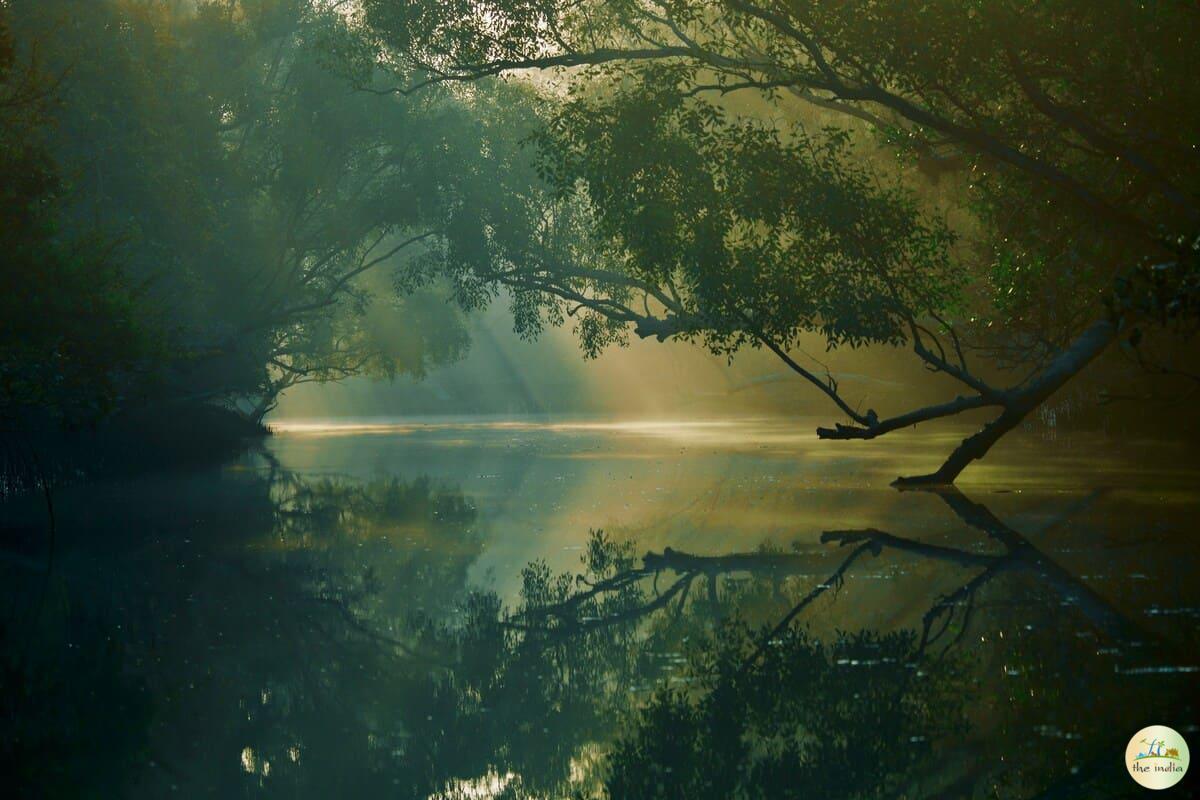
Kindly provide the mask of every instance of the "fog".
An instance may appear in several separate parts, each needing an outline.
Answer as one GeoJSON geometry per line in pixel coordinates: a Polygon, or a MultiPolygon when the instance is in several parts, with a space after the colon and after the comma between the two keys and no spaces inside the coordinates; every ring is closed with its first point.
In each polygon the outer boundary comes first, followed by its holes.
{"type": "MultiPolygon", "coordinates": [[[[621,419],[674,419],[758,416],[828,416],[830,405],[768,353],[748,349],[729,359],[713,355],[700,346],[685,342],[632,339],[627,346],[612,347],[593,359],[585,359],[570,328],[552,328],[536,339],[525,341],[512,332],[512,320],[503,304],[468,319],[469,350],[460,361],[432,367],[424,377],[401,376],[392,381],[356,378],[340,382],[299,386],[286,394],[270,419],[287,422],[301,419],[469,415],[582,416],[621,419]]],[[[930,393],[937,390],[938,380],[902,361],[892,349],[826,353],[818,337],[812,337],[807,363],[823,374],[824,363],[852,397],[867,407],[912,393],[921,385],[930,393]]]]}

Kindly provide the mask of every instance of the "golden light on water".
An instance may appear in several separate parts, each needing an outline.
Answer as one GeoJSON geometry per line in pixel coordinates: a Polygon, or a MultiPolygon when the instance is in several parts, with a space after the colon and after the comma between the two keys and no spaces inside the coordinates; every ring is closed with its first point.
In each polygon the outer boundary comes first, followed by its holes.
{"type": "Polygon", "coordinates": [[[517,776],[513,772],[500,773],[492,771],[486,774],[473,779],[466,779],[456,780],[447,785],[443,791],[430,795],[429,800],[485,800],[501,796],[517,776]]]}

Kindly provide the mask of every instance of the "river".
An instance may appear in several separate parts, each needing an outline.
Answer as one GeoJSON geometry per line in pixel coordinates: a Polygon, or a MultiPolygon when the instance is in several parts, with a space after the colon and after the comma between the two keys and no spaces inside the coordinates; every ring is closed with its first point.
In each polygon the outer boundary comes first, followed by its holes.
{"type": "Polygon", "coordinates": [[[53,496],[54,544],[46,547],[46,504],[33,496],[0,506],[0,521],[17,544],[5,552],[4,634],[21,667],[10,671],[9,705],[29,726],[12,763],[72,796],[187,797],[573,797],[608,790],[625,797],[1119,797],[1133,788],[1121,759],[1127,739],[1142,726],[1162,723],[1196,737],[1200,582],[1196,582],[1200,475],[1184,445],[1079,434],[1021,431],[964,475],[957,492],[898,492],[887,485],[895,476],[930,471],[965,430],[908,431],[873,442],[821,442],[812,420],[641,421],[448,419],[284,420],[261,446],[221,466],[62,487],[53,496]]]}

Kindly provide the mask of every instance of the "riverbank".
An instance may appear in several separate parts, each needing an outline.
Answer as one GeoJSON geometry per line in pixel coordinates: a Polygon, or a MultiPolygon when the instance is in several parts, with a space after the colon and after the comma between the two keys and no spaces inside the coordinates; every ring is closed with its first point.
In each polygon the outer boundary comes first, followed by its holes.
{"type": "Polygon", "coordinates": [[[17,493],[38,485],[44,478],[55,484],[115,475],[134,475],[150,471],[197,468],[215,465],[234,457],[271,434],[270,428],[229,409],[209,404],[178,403],[123,411],[87,429],[69,430],[48,426],[26,426],[0,433],[0,493],[17,493]]]}

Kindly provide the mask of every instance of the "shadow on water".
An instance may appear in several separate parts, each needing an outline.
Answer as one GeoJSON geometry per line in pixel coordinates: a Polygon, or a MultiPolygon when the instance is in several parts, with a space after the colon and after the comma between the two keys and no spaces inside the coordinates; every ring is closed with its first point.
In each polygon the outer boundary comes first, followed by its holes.
{"type": "Polygon", "coordinates": [[[605,796],[615,798],[1118,797],[1130,790],[1119,755],[1130,733],[1159,720],[1194,720],[1195,624],[1188,607],[1112,601],[1038,544],[1088,514],[1101,493],[1055,501],[1021,531],[959,491],[904,494],[901,505],[939,503],[946,531],[904,537],[875,527],[826,530],[818,539],[710,556],[664,547],[638,557],[635,542],[596,531],[581,543],[581,566],[572,574],[536,560],[521,571],[515,596],[503,596],[470,578],[490,535],[477,503],[453,485],[432,477],[350,479],[290,472],[270,463],[65,491],[58,501],[60,544],[48,590],[36,608],[29,601],[45,580],[44,562],[21,544],[39,523],[33,499],[3,506],[3,769],[19,796],[520,798],[605,796]]]}

